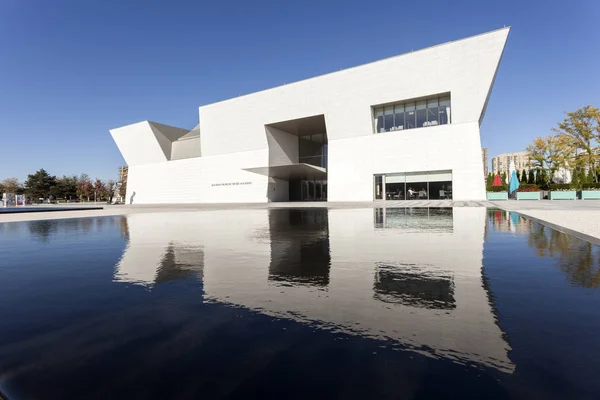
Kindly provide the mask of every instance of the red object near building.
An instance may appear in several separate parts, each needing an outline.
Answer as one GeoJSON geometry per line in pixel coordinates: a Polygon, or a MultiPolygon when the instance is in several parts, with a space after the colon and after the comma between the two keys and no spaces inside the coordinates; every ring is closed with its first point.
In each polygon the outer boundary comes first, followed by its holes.
{"type": "Polygon", "coordinates": [[[501,179],[500,181],[500,177],[497,173],[494,178],[494,180],[492,186],[502,186],[501,179]]]}

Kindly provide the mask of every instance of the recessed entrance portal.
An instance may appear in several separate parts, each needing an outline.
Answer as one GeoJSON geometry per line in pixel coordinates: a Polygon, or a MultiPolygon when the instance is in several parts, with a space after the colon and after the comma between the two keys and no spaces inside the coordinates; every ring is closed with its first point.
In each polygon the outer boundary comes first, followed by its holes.
{"type": "Polygon", "coordinates": [[[324,115],[317,115],[308,117],[268,124],[265,127],[269,149],[269,166],[265,168],[249,168],[248,171],[264,174],[273,178],[286,181],[287,185],[280,185],[281,189],[288,191],[287,196],[280,195],[268,198],[272,201],[327,201],[327,181],[328,141],[324,115]]]}

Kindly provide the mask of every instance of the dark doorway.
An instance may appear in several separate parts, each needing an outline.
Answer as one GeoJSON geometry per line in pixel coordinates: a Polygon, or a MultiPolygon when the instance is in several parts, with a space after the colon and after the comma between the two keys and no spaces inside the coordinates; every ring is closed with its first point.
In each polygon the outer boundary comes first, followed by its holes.
{"type": "Polygon", "coordinates": [[[306,178],[308,179],[291,179],[289,182],[289,201],[327,201],[327,180],[306,178]]]}
{"type": "Polygon", "coordinates": [[[302,181],[298,179],[289,180],[289,201],[300,201],[302,200],[301,193],[301,183],[302,181]]]}

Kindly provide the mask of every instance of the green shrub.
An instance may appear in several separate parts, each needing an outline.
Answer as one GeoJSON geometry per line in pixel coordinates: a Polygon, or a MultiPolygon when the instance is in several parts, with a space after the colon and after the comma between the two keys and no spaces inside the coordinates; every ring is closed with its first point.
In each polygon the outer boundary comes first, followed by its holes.
{"type": "Polygon", "coordinates": [[[556,191],[573,190],[572,185],[570,184],[550,184],[549,186],[549,190],[552,191],[556,191]]]}
{"type": "Polygon", "coordinates": [[[521,184],[519,188],[518,187],[517,192],[538,192],[542,190],[537,186],[538,185],[533,184],[521,184]]]}
{"type": "Polygon", "coordinates": [[[488,187],[487,190],[489,192],[502,192],[507,191],[507,189],[501,186],[490,186],[492,187],[488,187]]]}
{"type": "Polygon", "coordinates": [[[583,185],[583,190],[600,190],[600,183],[587,183],[583,185]]]}

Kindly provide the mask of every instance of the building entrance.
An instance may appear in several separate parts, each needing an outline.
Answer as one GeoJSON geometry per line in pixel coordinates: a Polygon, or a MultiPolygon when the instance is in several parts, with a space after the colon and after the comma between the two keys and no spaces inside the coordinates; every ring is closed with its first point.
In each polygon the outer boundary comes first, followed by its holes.
{"type": "Polygon", "coordinates": [[[298,179],[289,181],[289,201],[327,201],[327,180],[315,179],[298,179]]]}

